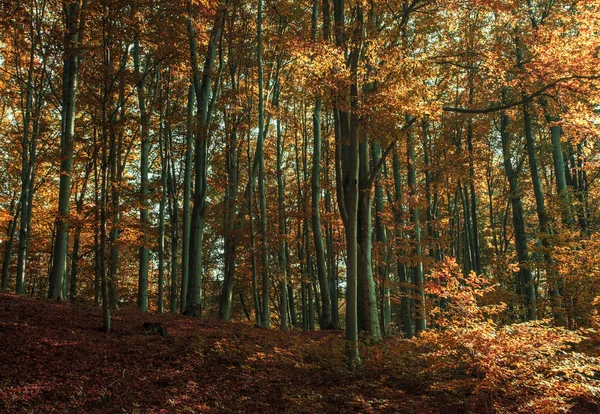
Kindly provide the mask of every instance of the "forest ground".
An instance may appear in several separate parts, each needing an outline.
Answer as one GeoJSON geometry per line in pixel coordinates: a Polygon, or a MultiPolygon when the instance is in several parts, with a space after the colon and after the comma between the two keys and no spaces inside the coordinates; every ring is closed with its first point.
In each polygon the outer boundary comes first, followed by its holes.
{"type": "Polygon", "coordinates": [[[484,408],[471,395],[476,379],[463,372],[455,372],[445,378],[432,374],[413,341],[392,339],[375,346],[361,348],[363,365],[352,375],[343,364],[344,344],[342,331],[301,333],[254,328],[251,324],[192,319],[180,316],[151,314],[132,310],[120,310],[113,313],[113,329],[108,335],[99,329],[102,323],[100,309],[83,303],[71,304],[0,294],[0,412],[101,412],[105,413],[188,412],[402,412],[410,413],[477,412],[484,408]],[[143,322],[161,323],[168,331],[169,337],[144,333],[143,322]]]}

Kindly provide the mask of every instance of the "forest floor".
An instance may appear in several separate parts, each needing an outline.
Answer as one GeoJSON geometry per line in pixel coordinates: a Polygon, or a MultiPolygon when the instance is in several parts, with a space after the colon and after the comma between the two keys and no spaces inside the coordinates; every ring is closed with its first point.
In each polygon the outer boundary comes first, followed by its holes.
{"type": "Polygon", "coordinates": [[[84,304],[68,304],[0,294],[0,412],[100,412],[104,413],[189,412],[290,412],[404,412],[408,413],[477,412],[481,410],[470,398],[473,383],[465,373],[455,373],[445,388],[438,385],[441,379],[428,373],[427,364],[412,341],[393,339],[375,346],[361,348],[362,366],[353,373],[348,372],[343,361],[344,348],[343,333],[339,331],[302,333],[254,328],[251,324],[192,319],[180,316],[151,314],[130,310],[113,311],[113,329],[108,335],[99,329],[102,321],[100,309],[84,304]],[[145,333],[144,322],[160,323],[167,329],[169,337],[145,333]]]}

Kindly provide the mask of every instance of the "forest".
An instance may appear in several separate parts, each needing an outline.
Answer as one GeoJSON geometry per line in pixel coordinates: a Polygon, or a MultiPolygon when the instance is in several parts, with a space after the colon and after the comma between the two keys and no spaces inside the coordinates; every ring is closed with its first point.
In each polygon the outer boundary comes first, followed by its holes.
{"type": "Polygon", "coordinates": [[[0,410],[7,412],[93,411],[109,412],[599,412],[600,395],[600,0],[1,0],[0,7],[0,349],[0,410]],[[222,378],[228,393],[202,388],[215,378],[222,378]],[[75,362],[82,378],[74,380],[65,366],[75,362]],[[151,398],[143,389],[161,390],[151,398]],[[126,382],[128,396],[117,395],[126,382]],[[148,354],[148,367],[137,355],[148,354]]]}

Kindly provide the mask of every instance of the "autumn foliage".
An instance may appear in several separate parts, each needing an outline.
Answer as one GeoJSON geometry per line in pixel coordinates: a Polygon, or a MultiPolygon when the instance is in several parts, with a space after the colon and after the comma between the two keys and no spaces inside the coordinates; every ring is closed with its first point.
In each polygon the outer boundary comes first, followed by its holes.
{"type": "Polygon", "coordinates": [[[600,0],[1,0],[0,7],[0,357],[7,370],[0,372],[0,411],[209,411],[576,412],[599,410],[600,253],[600,0]]]}

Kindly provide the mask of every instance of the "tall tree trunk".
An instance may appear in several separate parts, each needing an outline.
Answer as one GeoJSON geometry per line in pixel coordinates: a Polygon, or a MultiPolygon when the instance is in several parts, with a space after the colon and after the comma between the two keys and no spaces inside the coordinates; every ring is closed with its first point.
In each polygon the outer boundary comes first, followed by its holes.
{"type": "Polygon", "coordinates": [[[109,200],[108,181],[108,168],[109,160],[108,153],[107,108],[104,104],[102,115],[101,147],[100,190],[100,235],[99,258],[99,265],[101,285],[102,306],[103,316],[103,330],[108,333],[111,327],[110,310],[110,302],[108,281],[107,274],[107,263],[108,231],[107,227],[108,219],[107,208],[109,200]]]}
{"type": "MultiPolygon", "coordinates": [[[[77,226],[73,240],[74,240],[73,245],[71,259],[72,264],[71,269],[69,295],[69,299],[72,301],[76,300],[78,279],[79,266],[81,239],[82,222],[80,221],[77,226]]],[[[85,174],[79,195],[76,201],[76,210],[77,214],[80,219],[83,212],[84,201],[87,190],[89,178],[94,163],[89,162],[86,168],[85,174]]]]}
{"type": "Polygon", "coordinates": [[[269,271],[267,232],[267,217],[265,187],[264,145],[265,137],[264,104],[263,70],[262,49],[262,14],[263,0],[258,0],[257,31],[257,54],[258,76],[258,144],[261,150],[258,152],[259,174],[258,179],[261,219],[260,227],[261,231],[262,252],[261,256],[262,270],[262,326],[270,328],[270,316],[269,293],[270,282],[269,271]]]}
{"type": "MultiPolygon", "coordinates": [[[[27,257],[31,216],[30,201],[32,198],[29,193],[32,188],[32,183],[35,166],[35,150],[37,137],[36,128],[31,131],[31,117],[35,116],[35,123],[39,125],[40,92],[37,95],[36,115],[32,115],[34,94],[33,77],[36,42],[32,32],[32,42],[30,52],[30,58],[28,72],[25,111],[23,115],[22,158],[21,169],[21,193],[20,202],[21,210],[19,230],[19,238],[17,268],[16,283],[16,294],[25,294],[25,285],[27,257]]],[[[33,22],[31,26],[33,30],[33,22]]]]}
{"type": "Polygon", "coordinates": [[[210,101],[211,83],[217,48],[220,38],[228,1],[220,1],[210,35],[203,68],[201,73],[198,62],[196,35],[191,15],[189,16],[188,31],[191,54],[190,56],[196,100],[197,112],[197,133],[195,137],[195,151],[194,164],[195,172],[193,197],[194,201],[191,216],[188,287],[185,314],[193,316],[200,316],[201,312],[202,251],[202,247],[206,209],[206,200],[208,165],[208,126],[211,108],[210,101]]]}
{"type": "Polygon", "coordinates": [[[318,279],[320,288],[322,310],[319,324],[321,329],[329,329],[333,328],[332,317],[332,304],[330,294],[329,282],[327,272],[321,225],[320,203],[321,199],[320,173],[321,169],[321,153],[322,149],[321,128],[321,118],[322,104],[321,99],[317,99],[315,105],[313,116],[313,129],[314,137],[313,158],[311,182],[312,205],[311,214],[311,218],[313,234],[313,240],[315,248],[318,279]]]}
{"type": "MultiPolygon", "coordinates": [[[[481,258],[479,234],[479,228],[477,209],[477,199],[475,189],[475,176],[474,159],[473,136],[473,122],[472,118],[469,118],[467,126],[467,145],[469,156],[469,179],[470,201],[470,215],[471,221],[470,225],[472,233],[471,242],[472,240],[473,264],[473,269],[478,275],[482,273],[481,258]]],[[[472,88],[470,88],[470,97],[472,94],[472,88]]],[[[467,198],[469,194],[467,191],[467,198]]]]}
{"type": "MultiPolygon", "coordinates": [[[[284,197],[285,188],[282,165],[284,152],[280,115],[277,120],[276,130],[277,138],[277,176],[278,198],[279,231],[280,241],[278,255],[278,260],[279,270],[281,277],[279,293],[280,301],[280,328],[285,331],[289,330],[288,320],[287,274],[287,221],[284,197]]],[[[279,79],[279,74],[278,72],[275,94],[275,105],[279,112],[279,96],[280,90],[279,79]]],[[[278,70],[279,72],[279,62],[278,64],[278,70]]]]}
{"type": "MultiPolygon", "coordinates": [[[[178,252],[179,230],[179,195],[177,187],[175,165],[173,158],[173,141],[172,132],[168,119],[166,125],[166,152],[167,163],[166,167],[167,171],[167,184],[169,197],[168,202],[168,206],[171,225],[170,234],[171,255],[170,260],[171,269],[170,272],[170,307],[169,311],[173,314],[177,313],[178,305],[178,252]]],[[[168,109],[171,102],[168,100],[168,109]]]]}
{"type": "Polygon", "coordinates": [[[400,325],[405,337],[411,339],[414,335],[413,323],[411,307],[411,294],[410,283],[405,260],[407,255],[405,250],[399,246],[402,239],[402,229],[405,225],[403,206],[402,187],[400,179],[400,160],[397,153],[394,153],[392,162],[394,185],[394,202],[396,205],[394,212],[397,266],[398,280],[400,284],[401,297],[400,308],[400,325]]]}
{"type": "MultiPolygon", "coordinates": [[[[223,287],[220,301],[219,316],[220,320],[229,320],[231,317],[231,312],[235,266],[236,237],[235,236],[236,225],[235,220],[237,213],[237,202],[239,183],[238,153],[237,149],[238,143],[237,129],[238,123],[238,115],[233,114],[231,121],[231,128],[227,135],[226,146],[225,167],[227,174],[227,185],[225,193],[224,242],[224,274],[223,287]]],[[[232,63],[230,67],[231,86],[234,91],[239,92],[239,87],[236,80],[237,65],[232,63]]],[[[233,53],[230,47],[229,54],[233,53]]]]}
{"type": "Polygon", "coordinates": [[[314,287],[315,283],[314,276],[314,268],[311,250],[310,233],[308,220],[303,220],[303,229],[305,249],[306,267],[306,274],[305,285],[307,306],[306,313],[307,322],[306,325],[306,329],[310,331],[315,331],[315,302],[314,287]]]}
{"type": "MultiPolygon", "coordinates": [[[[321,195],[320,174],[321,168],[322,146],[321,127],[322,105],[322,100],[319,96],[315,101],[313,116],[313,133],[314,139],[311,182],[311,195],[312,202],[311,219],[316,257],[317,272],[320,289],[322,309],[319,324],[321,329],[330,329],[333,327],[332,320],[332,307],[329,284],[325,259],[325,253],[322,236],[320,207],[321,195]]],[[[319,0],[313,0],[312,19],[311,29],[313,42],[317,41],[317,25],[319,9],[319,0]]]]}
{"type": "Polygon", "coordinates": [[[561,118],[551,115],[547,102],[542,101],[542,105],[544,109],[546,121],[550,124],[550,131],[552,147],[552,151],[554,170],[556,181],[557,192],[559,197],[563,224],[570,226],[573,224],[573,218],[569,192],[567,184],[567,179],[565,171],[565,166],[561,140],[562,134],[562,129],[559,123],[561,118]]]}
{"type": "Polygon", "coordinates": [[[168,145],[169,134],[167,122],[169,115],[169,88],[168,84],[169,80],[167,79],[167,85],[165,93],[167,95],[161,99],[160,121],[159,148],[161,163],[161,196],[159,206],[158,244],[158,292],[157,305],[158,313],[164,313],[164,290],[165,268],[165,250],[166,246],[165,239],[165,213],[167,200],[168,174],[168,156],[169,152],[168,145]],[[163,117],[162,102],[166,101],[166,112],[163,117]],[[164,117],[168,118],[165,121],[164,117]]]}
{"type": "Polygon", "coordinates": [[[379,320],[375,285],[373,277],[372,256],[372,243],[373,239],[372,224],[372,207],[371,184],[368,184],[370,169],[369,142],[360,142],[359,147],[359,184],[358,207],[358,242],[359,246],[357,290],[358,310],[358,324],[359,330],[367,333],[366,343],[376,343],[382,340],[379,320]]]}
{"type": "MultiPolygon", "coordinates": [[[[356,4],[356,27],[354,31],[355,39],[350,51],[348,62],[349,70],[353,80],[349,91],[350,113],[340,110],[337,101],[334,108],[336,120],[336,188],[339,207],[343,219],[346,244],[347,289],[346,294],[346,338],[347,344],[346,355],[350,366],[355,368],[360,362],[358,347],[357,284],[358,274],[358,222],[359,176],[360,163],[359,154],[359,128],[358,99],[359,94],[358,77],[358,66],[364,39],[363,26],[364,18],[361,4],[356,4]]],[[[336,46],[341,47],[346,47],[344,16],[344,0],[334,0],[334,15],[336,38],[336,46]]],[[[337,99],[345,99],[343,94],[337,99]]]]}
{"type": "Polygon", "coordinates": [[[64,1],[66,28],[64,43],[65,48],[64,57],[62,102],[61,119],[62,123],[60,148],[61,152],[60,181],[58,203],[58,213],[56,221],[56,232],[52,266],[49,279],[49,286],[48,297],[57,300],[62,299],[62,287],[66,269],[68,241],[71,180],[71,175],[73,160],[73,144],[76,110],[76,100],[79,63],[79,44],[83,29],[84,23],[83,13],[87,4],[87,0],[69,2],[64,1]]]}
{"type": "Polygon", "coordinates": [[[520,269],[519,272],[519,279],[517,284],[518,292],[523,298],[524,303],[526,310],[526,320],[536,320],[536,314],[535,289],[533,278],[530,267],[522,204],[518,180],[518,171],[513,166],[511,161],[509,148],[510,142],[510,137],[507,129],[509,124],[509,117],[503,111],[501,114],[501,134],[505,171],[509,182],[510,192],[510,201],[512,206],[513,220],[513,224],[515,235],[515,242],[520,269]]]}
{"type": "MultiPolygon", "coordinates": [[[[146,89],[145,74],[141,73],[140,49],[139,40],[136,39],[133,50],[135,71],[137,80],[138,102],[140,114],[141,130],[140,178],[140,197],[141,195],[140,223],[142,227],[143,236],[142,243],[139,249],[139,263],[138,286],[137,302],[138,308],[144,312],[148,310],[148,284],[149,262],[149,238],[147,234],[149,225],[149,209],[148,200],[149,172],[150,126],[150,118],[146,106],[146,102],[147,94],[146,89]]],[[[149,58],[146,59],[146,71],[149,65],[149,58]]]]}
{"type": "Polygon", "coordinates": [[[247,148],[248,166],[249,182],[251,186],[248,195],[249,226],[250,240],[250,249],[252,268],[252,287],[253,301],[255,312],[255,326],[260,327],[262,323],[262,314],[258,291],[257,269],[256,256],[256,249],[254,229],[254,211],[253,196],[254,192],[253,190],[254,184],[253,173],[253,169],[251,165],[250,148],[250,129],[248,129],[248,144],[247,148]]]}
{"type": "MultiPolygon", "coordinates": [[[[381,301],[381,323],[382,331],[385,336],[391,336],[391,309],[390,290],[388,274],[390,257],[387,251],[387,236],[385,226],[383,222],[384,208],[384,196],[383,187],[381,181],[381,174],[378,172],[375,183],[375,236],[381,252],[377,269],[378,277],[380,281],[381,301]]],[[[379,162],[381,157],[381,147],[379,143],[373,141],[372,148],[372,163],[375,167],[379,162]]]]}
{"type": "MultiPolygon", "coordinates": [[[[424,281],[422,260],[421,235],[421,230],[419,218],[419,208],[417,203],[416,174],[416,162],[414,129],[410,127],[408,134],[407,148],[408,182],[410,197],[409,203],[411,220],[414,227],[413,232],[413,283],[415,286],[415,330],[417,334],[426,329],[426,313],[425,304],[424,281]]],[[[413,119],[408,116],[407,121],[409,122],[413,119]]]]}
{"type": "Polygon", "coordinates": [[[195,95],[194,86],[191,84],[188,91],[186,129],[185,153],[184,168],[183,191],[183,213],[182,224],[183,228],[182,243],[182,269],[180,305],[180,312],[184,314],[187,304],[187,294],[189,275],[190,241],[191,223],[190,206],[192,183],[191,179],[192,173],[192,156],[194,137],[193,127],[194,119],[194,105],[195,95]]]}

